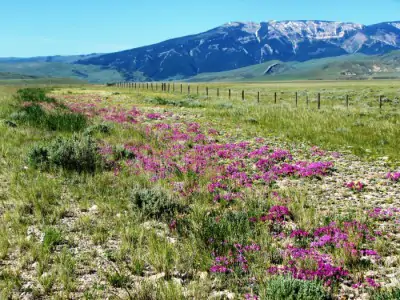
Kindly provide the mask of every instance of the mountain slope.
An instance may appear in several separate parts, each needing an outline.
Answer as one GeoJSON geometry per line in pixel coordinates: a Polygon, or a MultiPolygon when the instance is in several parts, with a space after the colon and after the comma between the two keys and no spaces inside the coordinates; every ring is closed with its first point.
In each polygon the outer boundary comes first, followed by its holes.
{"type": "Polygon", "coordinates": [[[358,79],[382,79],[387,78],[400,79],[400,51],[394,51],[388,54],[368,56],[364,54],[355,54],[336,57],[317,59],[304,62],[288,62],[272,61],[233,70],[221,72],[199,74],[187,80],[193,82],[224,81],[241,81],[296,80],[335,80],[358,79]]]}
{"type": "Polygon", "coordinates": [[[91,65],[97,65],[115,69],[122,73],[126,80],[135,80],[138,74],[149,80],[182,79],[203,73],[224,71],[275,60],[286,62],[293,61],[301,62],[318,58],[333,57],[357,53],[370,55],[375,54],[383,54],[393,50],[400,49],[400,22],[389,22],[366,26],[360,24],[322,21],[277,21],[258,23],[243,23],[239,22],[229,23],[206,32],[198,34],[170,40],[157,44],[119,52],[102,55],[77,61],[78,64],[91,65]]]}

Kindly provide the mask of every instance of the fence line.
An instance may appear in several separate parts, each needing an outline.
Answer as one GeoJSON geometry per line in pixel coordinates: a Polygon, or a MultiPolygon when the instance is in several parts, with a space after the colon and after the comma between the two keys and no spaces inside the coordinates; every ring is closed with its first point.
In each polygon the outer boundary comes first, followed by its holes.
{"type": "MultiPolygon", "coordinates": [[[[158,83],[153,84],[153,82],[148,83],[138,82],[120,82],[113,84],[107,84],[107,86],[114,86],[124,88],[139,90],[145,90],[158,91],[158,83]]],[[[253,96],[254,95],[254,100],[258,103],[261,103],[262,98],[268,95],[259,91],[253,92],[246,92],[245,90],[241,90],[241,101],[249,101],[253,99],[249,95],[253,96]]],[[[172,89],[171,87],[171,83],[161,83],[161,92],[170,93],[175,93],[175,83],[172,83],[172,89]]],[[[207,85],[201,84],[203,85],[197,85],[195,91],[195,95],[199,96],[201,93],[200,86],[205,86],[205,93],[206,99],[210,99],[210,90],[207,85]]],[[[316,95],[317,108],[320,110],[322,106],[321,95],[320,91],[316,95]]],[[[384,99],[384,95],[379,95],[378,99],[379,105],[379,109],[382,111],[384,99]]],[[[295,107],[298,107],[299,103],[299,94],[297,91],[294,93],[295,107]]],[[[278,104],[278,93],[275,91],[271,97],[274,103],[274,104],[278,104]]],[[[349,109],[350,103],[350,97],[347,93],[345,96],[345,105],[347,109],[349,109]]],[[[216,87],[216,96],[219,98],[224,91],[219,88],[221,87],[216,87]]],[[[232,98],[232,93],[233,91],[230,87],[226,92],[229,100],[233,99],[232,98]]],[[[308,92],[305,96],[306,107],[309,107],[309,103],[310,101],[308,92]]],[[[189,83],[187,86],[187,94],[190,95],[192,94],[192,87],[189,83]]],[[[180,90],[178,90],[178,93],[183,94],[184,88],[183,84],[180,82],[180,90]]],[[[285,92],[280,92],[281,96],[285,92]]],[[[240,95],[237,94],[237,100],[240,95]]]]}

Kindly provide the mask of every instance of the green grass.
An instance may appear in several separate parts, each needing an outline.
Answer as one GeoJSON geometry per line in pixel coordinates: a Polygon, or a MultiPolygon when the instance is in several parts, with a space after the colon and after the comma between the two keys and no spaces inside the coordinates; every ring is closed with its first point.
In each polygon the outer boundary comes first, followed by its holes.
{"type": "MultiPolygon", "coordinates": [[[[281,188],[275,185],[243,190],[243,200],[217,203],[206,187],[214,174],[175,171],[171,178],[162,178],[156,182],[150,175],[128,167],[137,158],[123,145],[148,145],[149,151],[172,150],[162,138],[148,137],[137,125],[113,124],[97,116],[71,127],[76,121],[65,121],[66,126],[48,126],[45,118],[58,118],[58,109],[69,114],[66,101],[74,101],[82,106],[86,103],[95,104],[100,108],[113,108],[131,110],[133,106],[147,113],[171,113],[170,119],[158,121],[143,120],[143,126],[160,122],[197,122],[207,129],[216,128],[221,132],[220,143],[231,143],[265,136],[274,146],[289,149],[307,149],[312,145],[336,151],[351,151],[363,159],[373,161],[379,156],[388,156],[394,168],[399,166],[400,156],[398,145],[400,141],[399,108],[395,101],[399,91],[397,84],[388,80],[365,82],[330,82],[240,83],[208,84],[210,93],[208,99],[204,94],[206,84],[200,84],[200,96],[193,95],[197,89],[192,84],[192,95],[173,93],[128,90],[116,87],[76,86],[55,88],[44,97],[40,90],[23,97],[37,105],[28,119],[10,118],[14,114],[20,114],[24,104],[15,97],[17,86],[0,86],[0,298],[17,298],[23,293],[39,298],[83,298],[90,299],[109,298],[138,299],[205,299],[217,293],[232,292],[240,299],[245,294],[257,294],[263,299],[326,299],[337,294],[336,286],[328,288],[315,281],[305,281],[267,275],[266,268],[285,262],[280,252],[287,241],[276,239],[273,226],[251,222],[250,218],[264,214],[274,205],[284,205],[270,194],[277,190],[282,197],[293,199],[287,206],[292,213],[289,225],[308,230],[336,221],[340,223],[349,218],[348,213],[325,212],[322,202],[308,195],[307,185],[322,181],[302,179],[303,187],[281,188]],[[259,244],[263,251],[247,255],[251,274],[243,274],[239,269],[230,274],[213,274],[208,271],[213,262],[212,251],[219,255],[229,255],[232,243],[253,244],[259,244]],[[112,145],[107,168],[95,167],[98,159],[92,155],[97,146],[112,145]],[[200,185],[200,189],[194,193],[177,192],[176,182],[188,189],[200,185]],[[380,110],[376,98],[382,92],[390,101],[380,110]],[[322,95],[322,108],[317,110],[315,98],[319,91],[322,95]],[[297,109],[294,104],[294,94],[297,90],[300,96],[297,109]],[[345,97],[348,93],[351,97],[351,106],[346,108],[345,97]],[[273,94],[279,91],[278,104],[274,103],[273,94]],[[246,89],[246,99],[242,102],[240,92],[246,89]],[[232,89],[232,98],[228,99],[227,89],[232,89]],[[308,108],[304,98],[308,94],[310,102],[308,108]],[[258,90],[261,94],[260,102],[256,102],[258,90]],[[216,96],[216,88],[220,88],[220,97],[216,96]],[[43,168],[39,165],[44,162],[50,166],[43,168]]],[[[366,220],[364,206],[354,206],[354,218],[366,220]]],[[[379,237],[377,243],[389,255],[399,255],[379,237]]],[[[360,280],[368,268],[355,264],[354,269],[360,280]]],[[[376,299],[386,299],[391,292],[376,294],[376,299]]],[[[343,255],[332,250],[341,259],[343,255]]]]}

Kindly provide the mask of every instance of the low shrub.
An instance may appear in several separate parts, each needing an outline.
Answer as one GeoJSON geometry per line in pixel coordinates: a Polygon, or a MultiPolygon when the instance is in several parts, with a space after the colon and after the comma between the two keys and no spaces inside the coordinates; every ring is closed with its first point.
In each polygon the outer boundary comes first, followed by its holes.
{"type": "Polygon", "coordinates": [[[24,102],[42,102],[55,103],[56,99],[47,96],[46,93],[49,92],[49,89],[39,88],[24,88],[18,90],[16,96],[17,99],[24,102]]]}
{"type": "Polygon", "coordinates": [[[198,101],[193,99],[189,99],[191,98],[175,102],[174,105],[179,107],[194,108],[199,108],[204,107],[204,105],[198,101]]]}
{"type": "Polygon", "coordinates": [[[132,189],[131,197],[133,204],[145,217],[154,218],[168,219],[173,217],[177,213],[185,212],[185,208],[175,199],[171,196],[161,189],[151,188],[145,188],[137,186],[132,189]]]}
{"type": "Polygon", "coordinates": [[[17,127],[17,124],[9,120],[5,120],[4,123],[6,126],[13,128],[17,127]]]}
{"type": "Polygon", "coordinates": [[[94,125],[89,127],[85,129],[84,133],[88,135],[92,135],[96,133],[106,134],[110,134],[112,129],[110,125],[108,124],[97,124],[99,125],[94,125]]]}
{"type": "Polygon", "coordinates": [[[225,244],[221,242],[227,241],[230,244],[238,243],[241,244],[245,244],[254,234],[253,229],[254,225],[249,220],[249,215],[245,212],[237,212],[231,211],[222,215],[210,214],[212,215],[205,216],[199,233],[206,244],[210,244],[214,250],[216,246],[225,244]]]}
{"type": "Polygon", "coordinates": [[[135,158],[135,154],[132,152],[128,150],[123,146],[117,146],[113,147],[113,160],[117,161],[122,160],[129,159],[133,159],[135,158]]]}
{"type": "Polygon", "coordinates": [[[98,148],[95,142],[88,136],[83,136],[75,135],[70,138],[58,138],[47,145],[37,145],[32,148],[28,155],[28,162],[35,167],[41,168],[58,167],[71,171],[94,173],[94,172],[102,167],[101,157],[98,153],[98,148]]]}
{"type": "Polygon", "coordinates": [[[54,131],[79,131],[87,127],[87,119],[84,115],[77,113],[73,113],[69,111],[65,111],[60,109],[50,112],[46,112],[41,106],[37,104],[30,105],[20,108],[20,110],[11,114],[10,119],[32,126],[39,127],[54,131]]]}
{"type": "Polygon", "coordinates": [[[198,97],[189,97],[189,95],[187,99],[179,100],[170,100],[160,97],[151,98],[144,100],[152,104],[159,105],[165,105],[181,107],[194,108],[203,107],[204,105],[196,99],[198,97]]]}
{"type": "Polygon", "coordinates": [[[167,99],[157,96],[158,97],[146,99],[147,102],[158,105],[166,105],[171,104],[171,101],[168,101],[167,99]]]}
{"type": "Polygon", "coordinates": [[[319,300],[332,299],[328,293],[320,282],[316,281],[305,281],[288,277],[278,276],[269,280],[265,285],[260,288],[260,298],[270,300],[319,300]]]}
{"type": "Polygon", "coordinates": [[[396,288],[396,289],[391,290],[385,289],[387,290],[379,290],[373,293],[371,297],[372,300],[387,300],[400,299],[400,288],[396,288]]]}

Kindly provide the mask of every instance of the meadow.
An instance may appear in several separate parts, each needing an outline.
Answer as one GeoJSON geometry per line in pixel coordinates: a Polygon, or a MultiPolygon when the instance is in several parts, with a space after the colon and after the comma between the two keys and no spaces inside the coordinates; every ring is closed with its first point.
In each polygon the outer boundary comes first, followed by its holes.
{"type": "Polygon", "coordinates": [[[190,94],[186,84],[175,83],[175,91],[166,92],[143,85],[141,89],[84,85],[32,88],[9,85],[0,88],[0,298],[9,299],[266,299],[398,299],[400,295],[400,154],[398,147],[400,140],[400,89],[397,81],[366,81],[322,82],[293,82],[190,84],[190,94]],[[317,101],[318,92],[321,96],[320,110],[317,101]]]}

